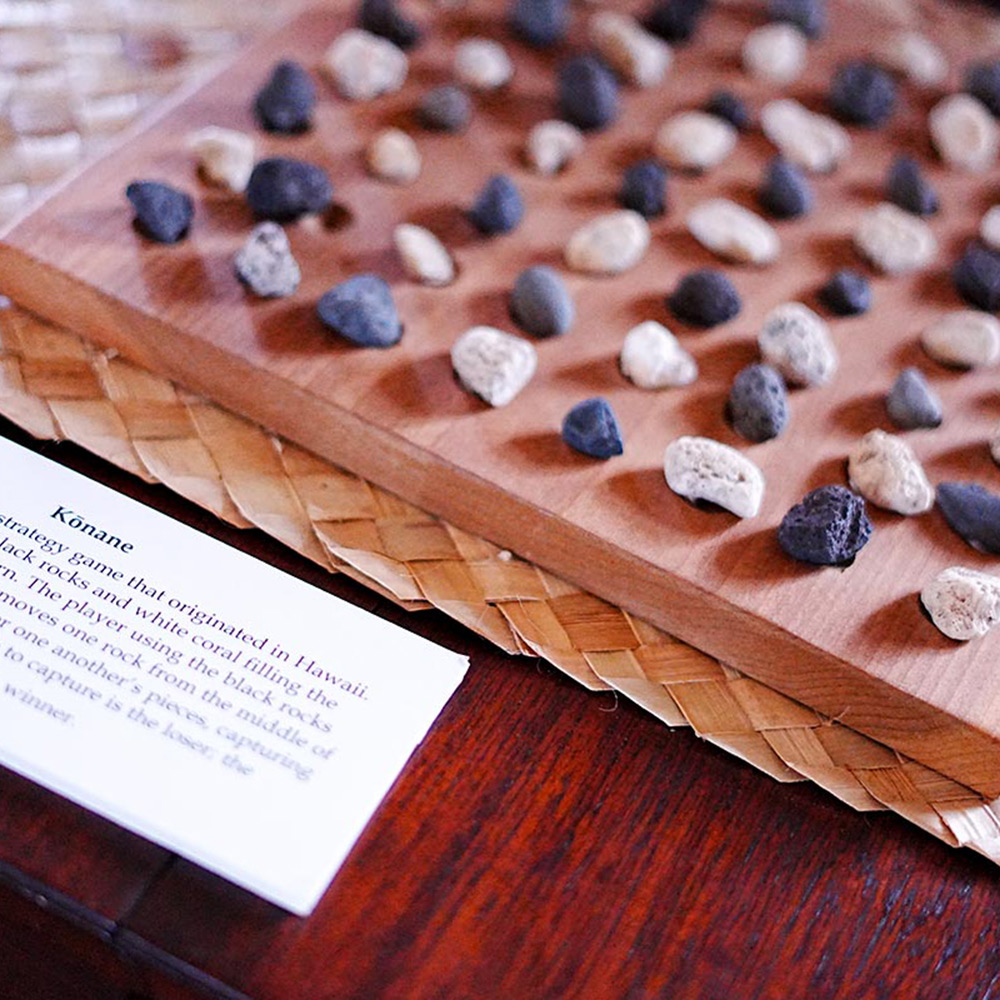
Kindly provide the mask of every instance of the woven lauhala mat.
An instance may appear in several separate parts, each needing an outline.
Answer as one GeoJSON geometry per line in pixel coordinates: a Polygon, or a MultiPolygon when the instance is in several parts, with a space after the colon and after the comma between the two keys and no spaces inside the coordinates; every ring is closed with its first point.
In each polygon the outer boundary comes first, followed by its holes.
{"type": "MultiPolygon", "coordinates": [[[[687,727],[782,782],[812,780],[857,810],[893,810],[952,846],[968,846],[1000,863],[1000,800],[990,803],[971,790],[701,654],[650,625],[358,478],[135,365],[97,350],[70,331],[55,328],[13,306],[0,310],[0,413],[38,438],[72,441],[148,482],[159,482],[235,526],[259,528],[332,572],[343,572],[412,611],[436,607],[510,653],[542,657],[593,691],[619,691],[671,727],[687,727]]],[[[229,0],[0,0],[0,219],[20,207],[33,190],[55,179],[183,79],[201,70],[288,3],[251,4],[229,0]]],[[[910,0],[877,0],[894,19],[910,23],[919,15],[910,0]]]]}

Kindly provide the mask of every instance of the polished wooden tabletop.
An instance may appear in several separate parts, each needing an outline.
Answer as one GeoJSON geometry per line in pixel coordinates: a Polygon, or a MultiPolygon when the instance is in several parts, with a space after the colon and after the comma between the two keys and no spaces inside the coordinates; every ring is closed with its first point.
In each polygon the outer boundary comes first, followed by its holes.
{"type": "MultiPolygon", "coordinates": [[[[171,1000],[202,996],[287,1000],[655,998],[937,998],[980,1000],[1000,996],[1000,869],[971,853],[951,850],[890,814],[856,814],[810,784],[781,785],[683,730],[674,732],[614,694],[590,694],[538,660],[507,657],[438,613],[407,614],[349,581],[330,576],[259,533],[230,530],[162,488],[148,487],[69,446],[46,444],[38,450],[334,594],[472,657],[467,678],[401,776],[312,917],[300,920],[0,768],[0,1000],[171,1000]]],[[[24,435],[4,424],[1,433],[26,444],[24,435]]]]}

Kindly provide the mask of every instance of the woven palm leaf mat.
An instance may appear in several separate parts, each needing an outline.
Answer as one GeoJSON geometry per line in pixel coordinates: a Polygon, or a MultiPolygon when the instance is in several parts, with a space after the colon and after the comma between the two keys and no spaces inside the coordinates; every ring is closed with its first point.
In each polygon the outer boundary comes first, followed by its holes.
{"type": "MultiPolygon", "coordinates": [[[[794,701],[681,643],[647,623],[469,534],[122,359],[96,349],[72,332],[51,326],[14,305],[0,309],[0,413],[38,438],[75,443],[145,481],[161,483],[236,527],[257,527],[332,572],[343,572],[411,611],[436,607],[512,654],[543,657],[592,691],[619,691],[671,727],[687,727],[782,782],[812,780],[857,810],[893,810],[952,846],[967,846],[1000,863],[1000,802],[987,802],[979,794],[794,701]]],[[[289,5],[236,3],[231,0],[0,0],[0,218],[17,210],[36,188],[50,182],[157,99],[289,5]]],[[[913,25],[917,8],[904,0],[877,0],[890,17],[913,25]]]]}

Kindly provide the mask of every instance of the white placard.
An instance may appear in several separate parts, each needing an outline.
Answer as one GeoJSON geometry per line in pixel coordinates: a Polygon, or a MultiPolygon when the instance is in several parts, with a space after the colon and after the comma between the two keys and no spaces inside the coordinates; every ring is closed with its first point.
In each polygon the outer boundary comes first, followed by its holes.
{"type": "Polygon", "coordinates": [[[299,915],[311,912],[372,814],[464,675],[467,659],[420,638],[12,443],[0,438],[0,763],[299,915]]]}

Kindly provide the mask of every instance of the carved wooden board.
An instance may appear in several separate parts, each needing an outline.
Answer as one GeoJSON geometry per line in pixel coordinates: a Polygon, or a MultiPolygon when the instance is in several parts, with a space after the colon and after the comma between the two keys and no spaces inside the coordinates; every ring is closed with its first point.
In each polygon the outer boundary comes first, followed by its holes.
{"type": "MultiPolygon", "coordinates": [[[[598,593],[750,674],[988,794],[1000,794],[1000,633],[962,646],[945,639],[922,614],[915,595],[928,578],[953,563],[996,570],[997,559],[980,555],[952,534],[937,511],[910,520],[874,510],[875,536],[849,570],[796,565],[778,550],[775,528],[788,507],[815,485],[844,481],[844,455],[860,434],[887,423],[881,398],[903,365],[921,366],[943,398],[948,417],[941,429],[906,434],[934,480],[971,479],[1000,488],[985,442],[1000,414],[995,371],[958,374],[931,363],[916,343],[921,328],[944,309],[961,306],[947,279],[950,264],[997,193],[998,174],[960,177],[934,161],[923,120],[937,96],[904,85],[900,111],[879,133],[853,130],[854,156],[837,174],[814,179],[818,208],[808,219],[779,224],[784,246],[779,264],[761,270],[726,266],[746,304],[739,318],[709,333],[690,330],[668,316],[663,298],[692,267],[719,266],[683,229],[684,213],[700,199],[721,193],[753,206],[753,190],[772,150],[759,134],[745,135],[729,161],[707,177],[672,176],[669,214],[653,224],[653,247],[634,272],[609,280],[567,275],[579,316],[566,338],[539,343],[539,374],[508,408],[491,411],[456,385],[448,361],[449,346],[466,327],[480,322],[507,328],[506,295],[520,269],[538,262],[561,266],[561,247],[578,224],[614,206],[622,168],[649,151],[652,132],[672,110],[697,106],[725,80],[758,107],[780,90],[745,78],[737,66],[740,41],[760,17],[750,6],[723,5],[711,13],[696,45],[679,51],[666,84],[649,92],[625,91],[621,124],[589,139],[582,159],[559,178],[536,178],[521,165],[520,153],[528,126],[553,114],[552,56],[512,44],[518,74],[507,93],[477,99],[477,117],[464,137],[426,133],[413,120],[413,106],[428,86],[448,79],[450,47],[463,34],[502,34],[500,5],[482,0],[444,22],[416,53],[405,90],[367,105],[347,105],[323,84],[314,132],[296,138],[259,135],[260,151],[298,156],[326,165],[335,181],[338,211],[288,228],[305,279],[294,298],[270,303],[249,298],[232,274],[232,257],[253,221],[242,201],[198,182],[184,140],[192,128],[216,124],[254,130],[250,99],[276,59],[291,55],[312,66],[349,19],[343,6],[305,14],[258,43],[202,88],[187,95],[12,226],[0,247],[0,289],[21,303],[263,423],[353,471],[598,593]],[[913,277],[874,279],[875,306],[867,317],[831,321],[843,365],[833,385],[792,395],[790,429],[777,441],[748,446],[726,424],[722,408],[733,374],[756,357],[755,336],[764,314],[781,301],[799,298],[815,306],[815,290],[836,266],[860,266],[849,237],[858,214],[878,201],[889,161],[899,147],[922,157],[945,208],[931,223],[942,244],[936,264],[913,277]],[[747,521],[694,508],[670,492],[662,478],[662,452],[670,439],[694,432],[739,446],[762,467],[769,483],[761,514],[747,521]],[[314,302],[331,284],[363,270],[389,279],[407,330],[401,344],[388,351],[360,351],[330,338],[315,319],[314,302]],[[627,329],[647,317],[667,323],[698,359],[702,377],[690,388],[651,393],[630,386],[617,371],[617,354],[627,329]],[[123,188],[137,177],[164,179],[197,195],[197,217],[189,240],[172,248],[149,244],[133,231],[123,188]],[[461,276],[447,289],[424,289],[406,280],[391,248],[391,228],[403,219],[430,226],[456,254],[461,276]],[[569,452],[557,432],[571,404],[598,393],[611,400],[625,432],[625,455],[602,464],[569,452]],[[424,155],[424,175],[410,188],[389,187],[366,176],[361,151],[373,128],[392,123],[412,129],[424,155]],[[487,240],[474,233],[462,214],[489,173],[511,173],[525,194],[527,217],[516,234],[487,240]]],[[[886,34],[861,4],[847,0],[833,11],[831,37],[810,47],[809,70],[787,92],[819,107],[832,66],[886,34]]],[[[990,44],[971,16],[941,6],[934,34],[960,63],[990,44]]]]}

